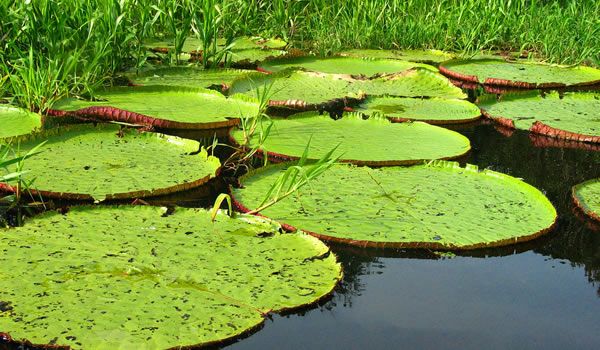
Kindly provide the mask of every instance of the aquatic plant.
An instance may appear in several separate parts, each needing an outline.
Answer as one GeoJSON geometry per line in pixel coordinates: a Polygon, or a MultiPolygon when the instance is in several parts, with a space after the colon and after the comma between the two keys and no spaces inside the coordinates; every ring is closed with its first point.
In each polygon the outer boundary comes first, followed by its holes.
{"type": "Polygon", "coordinates": [[[465,100],[440,98],[415,98],[393,97],[369,97],[360,103],[354,110],[366,115],[374,115],[381,114],[393,121],[399,122],[410,121],[422,121],[431,124],[447,124],[466,123],[474,121],[480,118],[481,112],[477,106],[465,100]]]}
{"type": "Polygon", "coordinates": [[[0,129],[0,139],[17,136],[28,134],[40,128],[41,126],[41,116],[38,114],[12,106],[6,106],[0,105],[0,125],[2,126],[0,129]]]}
{"type": "Polygon", "coordinates": [[[330,294],[342,276],[341,268],[327,246],[315,238],[301,234],[281,234],[279,225],[263,218],[241,215],[234,219],[222,214],[217,214],[214,223],[207,210],[177,208],[173,211],[149,206],[95,207],[72,207],[68,213],[48,212],[27,221],[24,227],[1,231],[3,245],[0,254],[0,298],[2,305],[0,312],[0,331],[7,333],[15,340],[27,340],[35,344],[69,346],[74,349],[115,348],[166,348],[217,345],[258,329],[268,315],[312,304],[330,294]]]}
{"type": "MultiPolygon", "coordinates": [[[[334,120],[328,115],[320,115],[316,112],[304,112],[287,117],[273,119],[269,137],[263,140],[251,139],[248,145],[254,148],[259,142],[263,145],[256,155],[267,154],[270,161],[297,160],[307,151],[307,159],[316,160],[322,157],[332,149],[337,148],[335,155],[339,157],[339,161],[363,165],[375,165],[380,166],[416,164],[428,159],[452,159],[466,154],[470,148],[469,139],[455,132],[423,123],[392,123],[383,117],[374,116],[366,120],[359,114],[346,112],[340,120],[334,120]],[[305,148],[310,140],[310,150],[305,148]]],[[[244,144],[243,130],[232,130],[231,137],[236,144],[244,144]]]]}
{"type": "Polygon", "coordinates": [[[238,124],[240,118],[256,115],[259,105],[254,99],[243,96],[234,96],[227,98],[220,93],[210,90],[198,88],[189,88],[174,86],[137,86],[135,87],[114,87],[96,93],[93,100],[83,100],[72,98],[63,99],[57,102],[48,113],[53,116],[71,116],[94,120],[123,122],[131,124],[160,128],[183,129],[213,129],[227,127],[238,124]]]}
{"type": "Polygon", "coordinates": [[[592,85],[600,83],[600,69],[582,66],[571,67],[523,61],[511,62],[499,59],[472,59],[470,60],[455,60],[442,63],[439,68],[441,73],[454,79],[474,83],[479,83],[489,86],[511,87],[531,89],[542,88],[555,88],[559,87],[592,85]]]}
{"type": "MultiPolygon", "coordinates": [[[[159,195],[200,186],[217,175],[221,164],[218,159],[208,155],[205,150],[200,150],[199,142],[151,133],[140,133],[134,130],[125,130],[116,125],[89,126],[83,125],[55,129],[22,139],[20,143],[20,152],[26,152],[35,148],[43,140],[47,140],[44,149],[44,153],[29,160],[24,168],[34,174],[36,179],[31,191],[46,198],[60,198],[93,201],[101,201],[109,199],[138,198],[159,195]]],[[[0,189],[14,192],[18,190],[15,186],[0,182],[0,189]]],[[[10,166],[6,172],[10,173],[14,171],[10,166]]]]}
{"type": "Polygon", "coordinates": [[[407,61],[387,59],[378,59],[347,57],[331,57],[321,58],[313,56],[306,56],[302,57],[286,57],[264,61],[257,67],[262,71],[271,72],[277,72],[291,68],[331,74],[342,74],[371,77],[377,75],[403,72],[412,68],[421,68],[436,71],[433,66],[407,61]]]}
{"type": "MultiPolygon", "coordinates": [[[[448,250],[458,250],[500,246],[530,240],[548,232],[553,227],[557,216],[556,211],[547,198],[537,189],[516,178],[489,170],[480,171],[476,166],[468,165],[463,168],[456,162],[434,161],[424,165],[408,167],[387,167],[376,169],[346,165],[336,165],[323,174],[317,182],[260,213],[285,224],[287,228],[296,228],[328,241],[361,246],[405,248],[424,248],[448,250]]],[[[263,195],[274,179],[279,177],[289,165],[285,163],[253,171],[240,179],[244,188],[231,190],[237,206],[243,211],[256,207],[262,201],[263,195]]]]}
{"type": "Polygon", "coordinates": [[[572,189],[572,196],[576,206],[582,210],[586,215],[600,222],[600,179],[592,179],[576,185],[572,189]]]}
{"type": "Polygon", "coordinates": [[[437,66],[440,63],[455,58],[455,54],[438,50],[392,50],[370,49],[352,49],[348,50],[344,50],[338,54],[344,56],[367,58],[377,58],[396,59],[414,62],[433,64],[437,66]]]}
{"type": "Polygon", "coordinates": [[[220,91],[226,91],[234,79],[254,71],[250,70],[232,69],[200,69],[192,66],[181,67],[177,66],[171,67],[162,67],[143,71],[137,74],[131,74],[127,76],[133,85],[142,85],[146,86],[153,85],[161,85],[176,86],[194,88],[213,88],[220,91]]]}
{"type": "Polygon", "coordinates": [[[498,101],[493,95],[479,100],[478,104],[482,111],[483,115],[507,127],[528,130],[532,132],[558,138],[577,141],[600,143],[600,94],[593,92],[567,92],[563,94],[556,92],[547,93],[532,92],[523,94],[504,95],[498,101]]]}

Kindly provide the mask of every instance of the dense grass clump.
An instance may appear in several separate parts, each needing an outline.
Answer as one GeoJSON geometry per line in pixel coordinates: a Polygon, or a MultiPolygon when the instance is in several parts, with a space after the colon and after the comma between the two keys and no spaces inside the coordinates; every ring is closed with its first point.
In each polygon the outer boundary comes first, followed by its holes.
{"type": "Polygon", "coordinates": [[[216,45],[216,37],[229,39],[241,35],[279,36],[287,40],[295,47],[326,55],[345,48],[434,48],[470,54],[482,49],[529,51],[551,62],[600,64],[600,2],[593,0],[565,0],[561,1],[527,0],[508,1],[502,0],[351,0],[337,1],[315,0],[179,0],[47,0],[25,1],[8,0],[0,2],[0,96],[10,96],[15,103],[35,110],[48,108],[54,101],[66,95],[85,94],[109,80],[115,71],[144,66],[148,54],[143,44],[146,39],[159,36],[171,38],[175,47],[175,61],[187,37],[193,35],[205,41],[204,52],[209,53],[201,64],[213,64],[209,57],[223,57],[216,45]]]}

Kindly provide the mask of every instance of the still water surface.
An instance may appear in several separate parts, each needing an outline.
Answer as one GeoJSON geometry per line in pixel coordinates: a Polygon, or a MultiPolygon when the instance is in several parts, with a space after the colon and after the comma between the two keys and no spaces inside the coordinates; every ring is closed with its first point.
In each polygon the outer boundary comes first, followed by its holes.
{"type": "Polygon", "coordinates": [[[600,151],[575,149],[564,147],[536,147],[527,132],[516,131],[507,137],[490,125],[480,124],[456,128],[471,140],[473,150],[464,161],[519,177],[543,191],[556,206],[559,216],[557,228],[549,235],[535,241],[506,248],[477,251],[464,256],[444,258],[430,252],[395,252],[333,247],[345,269],[345,277],[332,299],[308,311],[285,316],[275,316],[258,332],[228,347],[235,350],[275,348],[314,349],[525,349],[600,349],[600,229],[591,227],[591,221],[578,217],[573,209],[570,194],[571,186],[588,179],[600,176],[600,151]]]}

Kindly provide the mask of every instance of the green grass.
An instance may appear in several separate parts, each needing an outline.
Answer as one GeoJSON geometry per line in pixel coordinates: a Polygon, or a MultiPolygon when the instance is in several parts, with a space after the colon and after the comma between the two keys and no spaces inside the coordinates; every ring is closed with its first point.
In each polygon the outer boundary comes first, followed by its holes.
{"type": "MultiPolygon", "coordinates": [[[[204,0],[44,0],[26,1],[8,0],[0,2],[0,97],[8,97],[16,104],[35,110],[44,110],[59,98],[68,95],[85,95],[99,86],[110,82],[115,71],[144,66],[148,54],[142,44],[145,39],[158,36],[173,37],[175,46],[181,49],[186,36],[191,35],[205,40],[206,59],[198,64],[210,65],[226,56],[214,44],[217,36],[229,39],[241,35],[281,36],[296,47],[324,55],[346,48],[433,48],[469,54],[484,49],[532,52],[551,62],[573,64],[577,63],[600,64],[600,2],[593,0],[566,0],[558,1],[530,0],[349,0],[342,1],[318,0],[204,0]]],[[[178,51],[173,60],[178,61],[178,51]]]]}

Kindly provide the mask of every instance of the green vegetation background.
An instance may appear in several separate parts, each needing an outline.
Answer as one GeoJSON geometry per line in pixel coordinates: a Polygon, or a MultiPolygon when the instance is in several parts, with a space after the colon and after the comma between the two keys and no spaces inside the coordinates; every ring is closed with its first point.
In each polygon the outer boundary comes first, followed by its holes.
{"type": "Polygon", "coordinates": [[[55,100],[65,95],[86,93],[111,79],[114,72],[128,68],[144,66],[148,54],[143,44],[146,39],[159,36],[181,38],[191,35],[210,40],[217,36],[228,38],[243,35],[277,36],[288,40],[292,46],[324,55],[346,48],[432,48],[460,52],[467,54],[483,49],[532,52],[551,62],[572,64],[579,63],[600,65],[600,1],[590,0],[342,0],[111,0],[3,0],[0,6],[0,97],[10,97],[14,103],[34,110],[47,108],[55,100]]]}

